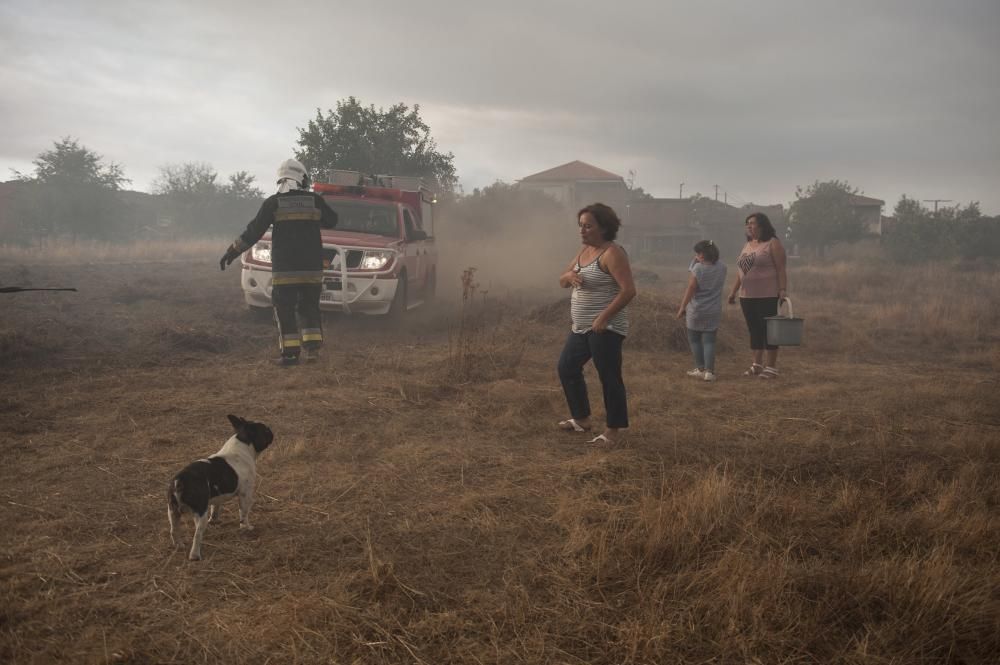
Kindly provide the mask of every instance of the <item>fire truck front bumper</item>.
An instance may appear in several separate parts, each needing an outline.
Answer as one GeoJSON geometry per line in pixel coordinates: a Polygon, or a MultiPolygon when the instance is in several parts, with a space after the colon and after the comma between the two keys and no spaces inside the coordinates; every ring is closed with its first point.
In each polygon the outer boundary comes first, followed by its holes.
{"type": "MultiPolygon", "coordinates": [[[[335,312],[362,313],[374,315],[386,314],[390,310],[399,282],[397,278],[385,275],[373,276],[349,275],[345,283],[341,273],[327,270],[324,274],[323,288],[321,292],[320,303],[321,310],[335,312]]],[[[272,307],[272,272],[247,266],[241,272],[241,283],[247,305],[253,307],[272,307]]]]}

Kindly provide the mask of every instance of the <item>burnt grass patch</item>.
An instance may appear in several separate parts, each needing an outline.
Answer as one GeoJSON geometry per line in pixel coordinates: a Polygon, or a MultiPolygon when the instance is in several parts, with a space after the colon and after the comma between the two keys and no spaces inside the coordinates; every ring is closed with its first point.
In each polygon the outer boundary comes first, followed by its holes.
{"type": "MultiPolygon", "coordinates": [[[[674,317],[684,272],[642,291],[630,310],[633,331],[623,351],[632,425],[614,447],[597,447],[554,426],[567,415],[554,364],[569,326],[569,302],[435,304],[396,327],[379,318],[328,317],[324,352],[317,363],[283,370],[268,362],[275,351],[273,323],[253,323],[243,307],[237,276],[208,262],[179,272],[166,265],[65,270],[60,275],[86,287],[70,301],[50,295],[11,303],[0,328],[0,515],[4,536],[0,562],[0,661],[20,663],[142,662],[205,663],[436,663],[991,663],[1000,649],[996,536],[1000,522],[1000,463],[996,416],[996,352],[943,340],[929,348],[915,345],[904,326],[885,327],[886,315],[923,324],[919,307],[897,312],[855,302],[851,325],[878,328],[892,353],[847,354],[842,327],[808,327],[809,346],[781,350],[781,380],[767,383],[741,377],[750,357],[739,309],[727,307],[721,331],[717,383],[692,381],[683,323],[674,317]],[[205,561],[189,562],[167,535],[163,489],[178,468],[215,452],[232,433],[228,412],[269,423],[276,441],[259,459],[252,532],[239,529],[233,502],[205,535],[205,561]],[[116,303],[109,295],[128,282],[154,297],[116,303]],[[988,361],[977,365],[955,361],[963,353],[988,361]]],[[[825,271],[793,271],[796,288],[816,296],[801,307],[808,322],[826,321],[850,302],[821,297],[825,271]]],[[[990,299],[992,274],[975,275],[976,284],[942,283],[940,295],[974,292],[990,299]]],[[[893,272],[907,294],[931,288],[917,270],[893,272]]],[[[596,427],[604,416],[596,374],[586,369],[596,427]]],[[[995,330],[1000,302],[969,309],[995,330]]],[[[180,532],[190,544],[192,521],[184,518],[180,532]]]]}

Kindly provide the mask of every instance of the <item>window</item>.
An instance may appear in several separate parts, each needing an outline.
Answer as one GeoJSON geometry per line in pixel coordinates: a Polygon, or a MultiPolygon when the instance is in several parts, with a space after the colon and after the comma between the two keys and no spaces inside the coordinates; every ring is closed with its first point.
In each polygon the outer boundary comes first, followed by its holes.
{"type": "Polygon", "coordinates": [[[404,226],[404,231],[406,239],[412,239],[413,235],[413,232],[416,228],[409,210],[405,209],[403,210],[404,226]]]}

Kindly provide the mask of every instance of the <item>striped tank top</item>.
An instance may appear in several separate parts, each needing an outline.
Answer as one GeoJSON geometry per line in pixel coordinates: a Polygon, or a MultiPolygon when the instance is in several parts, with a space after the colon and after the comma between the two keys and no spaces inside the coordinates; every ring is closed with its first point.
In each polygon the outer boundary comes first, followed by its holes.
{"type": "MultiPolygon", "coordinates": [[[[581,278],[582,286],[573,288],[571,298],[571,309],[572,329],[573,333],[585,333],[590,331],[597,316],[607,308],[621,290],[614,278],[600,267],[600,259],[603,253],[585,266],[581,265],[578,257],[575,270],[581,278]]],[[[623,308],[611,318],[607,329],[627,337],[629,325],[626,312],[627,308],[623,308]]]]}

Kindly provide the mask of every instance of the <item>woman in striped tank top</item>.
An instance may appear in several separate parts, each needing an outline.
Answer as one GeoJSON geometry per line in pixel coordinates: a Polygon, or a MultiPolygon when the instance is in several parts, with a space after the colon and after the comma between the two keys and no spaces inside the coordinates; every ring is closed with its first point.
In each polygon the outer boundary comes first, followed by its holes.
{"type": "Polygon", "coordinates": [[[557,423],[562,430],[573,432],[589,432],[591,410],[582,368],[592,359],[601,381],[606,415],[606,429],[589,443],[613,444],[619,430],[628,427],[626,392],[622,377],[622,345],[628,332],[627,304],[634,298],[636,291],[627,255],[622,247],[614,243],[621,221],[610,207],[599,202],[579,210],[578,225],[583,248],[559,279],[562,288],[572,288],[571,305],[572,327],[559,359],[558,371],[572,418],[557,423]]]}

